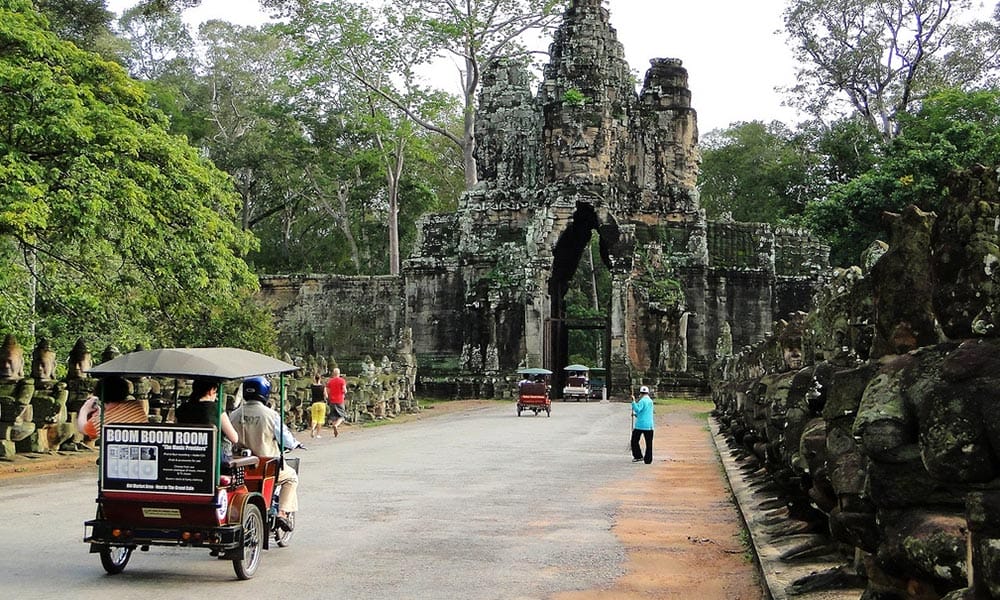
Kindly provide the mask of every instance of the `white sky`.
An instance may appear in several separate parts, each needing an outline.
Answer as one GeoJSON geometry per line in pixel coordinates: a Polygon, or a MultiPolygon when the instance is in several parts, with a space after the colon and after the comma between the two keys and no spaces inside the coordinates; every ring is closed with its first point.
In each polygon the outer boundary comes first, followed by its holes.
{"type": "MultiPolygon", "coordinates": [[[[781,13],[788,0],[609,0],[610,21],[624,47],[629,67],[643,79],[651,58],[680,58],[688,72],[693,106],[698,113],[699,129],[702,134],[738,121],[779,119],[792,126],[796,121],[795,112],[783,106],[774,87],[791,85],[794,75],[794,65],[783,35],[775,33],[781,25],[781,13]]],[[[217,18],[245,25],[261,23],[263,18],[255,0],[202,0],[201,6],[188,11],[187,18],[192,23],[217,18]]],[[[108,0],[108,9],[117,12],[133,4],[135,0],[108,0]]],[[[441,80],[440,87],[451,85],[450,80],[441,80]]],[[[445,71],[452,77],[453,69],[449,66],[445,71]]]]}
{"type": "Polygon", "coordinates": [[[794,62],[784,34],[776,33],[782,25],[782,12],[788,0],[611,0],[608,4],[611,25],[617,30],[617,37],[623,45],[630,68],[643,78],[652,58],[679,58],[687,70],[692,97],[692,105],[698,114],[699,129],[703,135],[713,129],[723,128],[737,121],[764,120],[781,120],[792,126],[796,121],[795,111],[782,105],[775,86],[790,86],[794,81],[794,62]]]}

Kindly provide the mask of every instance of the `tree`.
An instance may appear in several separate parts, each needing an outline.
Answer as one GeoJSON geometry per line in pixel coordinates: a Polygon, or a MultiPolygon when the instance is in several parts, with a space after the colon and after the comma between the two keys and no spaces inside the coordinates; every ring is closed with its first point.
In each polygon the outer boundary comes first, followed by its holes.
{"type": "Polygon", "coordinates": [[[129,45],[123,57],[130,74],[134,77],[149,81],[165,77],[168,73],[180,71],[190,71],[196,61],[194,42],[179,12],[168,11],[151,13],[143,10],[141,5],[125,10],[118,22],[119,33],[128,40],[129,45]]]}
{"type": "Polygon", "coordinates": [[[94,49],[99,39],[110,34],[110,26],[112,15],[105,7],[105,0],[34,0],[35,9],[47,17],[52,31],[61,38],[72,42],[81,48],[94,49]]]}
{"type": "MultiPolygon", "coordinates": [[[[385,179],[384,211],[388,245],[387,250],[389,274],[398,275],[400,268],[399,218],[402,183],[407,174],[406,161],[427,148],[426,137],[413,119],[426,125],[432,120],[447,126],[453,122],[448,119],[455,105],[447,95],[422,88],[412,67],[416,61],[405,53],[406,46],[398,33],[389,29],[378,31],[371,26],[378,18],[369,7],[345,1],[329,3],[304,3],[285,29],[297,39],[298,112],[309,111],[316,115],[336,113],[355,125],[357,133],[367,138],[371,154],[381,165],[381,174],[385,179]]],[[[439,132],[442,126],[427,126],[439,132]]]]}
{"type": "Polygon", "coordinates": [[[831,258],[834,264],[856,264],[862,251],[875,239],[887,239],[881,216],[884,211],[897,212],[911,203],[926,211],[941,210],[943,200],[949,196],[948,178],[951,173],[975,164],[1000,165],[1000,90],[969,92],[949,88],[931,95],[924,102],[920,111],[912,115],[900,115],[902,132],[885,150],[884,155],[867,171],[848,182],[832,186],[828,196],[810,203],[805,211],[805,223],[831,243],[831,258]]]}
{"type": "Polygon", "coordinates": [[[818,158],[803,138],[776,121],[766,124],[759,121],[736,123],[724,131],[709,133],[702,146],[702,164],[699,182],[702,205],[711,218],[727,213],[736,221],[779,223],[801,213],[806,201],[812,198],[820,185],[816,178],[818,158]]]}
{"type": "Polygon", "coordinates": [[[821,186],[815,193],[816,197],[822,196],[826,185],[845,183],[874,167],[880,158],[883,151],[883,139],[861,118],[856,114],[828,123],[816,120],[799,125],[797,136],[816,156],[816,173],[817,185],[821,186]]]}
{"type": "Polygon", "coordinates": [[[997,24],[980,21],[967,21],[970,0],[790,0],[784,14],[784,25],[800,65],[798,72],[799,84],[791,88],[795,103],[806,112],[819,118],[835,116],[845,102],[887,141],[899,134],[899,115],[918,108],[921,102],[936,89],[949,86],[962,87],[989,84],[995,77],[1000,61],[1000,36],[997,24]]]}
{"type": "Polygon", "coordinates": [[[0,90],[0,253],[12,260],[2,279],[22,287],[5,288],[0,300],[0,327],[13,333],[42,335],[69,344],[81,335],[120,344],[173,345],[239,345],[268,351],[273,343],[273,331],[263,311],[249,303],[258,283],[242,257],[256,244],[254,238],[234,224],[238,200],[229,177],[200,156],[184,139],[168,133],[165,116],[150,106],[145,92],[118,66],[55,37],[27,0],[5,0],[0,3],[0,90]]]}
{"type": "Polygon", "coordinates": [[[290,26],[312,44],[324,44],[327,48],[338,47],[338,52],[330,52],[330,65],[391,103],[421,127],[445,137],[462,150],[464,175],[467,189],[475,185],[478,177],[474,155],[476,99],[483,67],[498,57],[529,55],[520,40],[529,32],[541,32],[552,28],[568,3],[564,0],[388,0],[380,14],[350,0],[322,3],[314,1],[264,0],[262,4],[283,9],[291,18],[290,26]],[[439,112],[440,96],[418,84],[417,70],[445,56],[456,59],[462,89],[463,125],[461,133],[452,132],[448,122],[439,121],[440,116],[426,111],[439,112]],[[396,77],[386,78],[387,71],[396,77]]]}
{"type": "Polygon", "coordinates": [[[478,181],[474,154],[476,95],[480,85],[482,69],[495,60],[504,57],[525,57],[527,52],[521,41],[528,32],[544,33],[553,27],[564,12],[568,3],[564,0],[468,0],[461,2],[454,0],[390,0],[389,24],[392,29],[399,32],[399,40],[416,46],[416,56],[431,56],[450,55],[456,62],[461,85],[464,120],[461,139],[452,140],[463,149],[466,186],[470,188],[478,181]]]}

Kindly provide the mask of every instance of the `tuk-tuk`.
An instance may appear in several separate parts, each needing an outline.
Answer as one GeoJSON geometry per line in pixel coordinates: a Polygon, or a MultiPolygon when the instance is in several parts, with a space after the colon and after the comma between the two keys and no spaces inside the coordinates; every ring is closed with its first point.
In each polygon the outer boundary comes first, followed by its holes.
{"type": "Polygon", "coordinates": [[[563,400],[587,401],[590,397],[591,389],[590,390],[589,374],[590,368],[581,364],[573,364],[563,368],[566,373],[566,384],[563,389],[563,400]]]}
{"type": "Polygon", "coordinates": [[[551,371],[543,368],[528,368],[517,371],[522,377],[518,384],[518,396],[516,411],[518,418],[524,410],[530,410],[536,415],[542,411],[546,412],[547,416],[551,416],[551,403],[549,395],[551,371]]]}
{"type": "Polygon", "coordinates": [[[607,369],[603,368],[591,368],[589,375],[590,391],[590,399],[604,400],[607,399],[606,391],[607,385],[607,369]]]}
{"type": "Polygon", "coordinates": [[[96,518],[85,522],[84,542],[90,543],[90,552],[99,554],[103,568],[110,574],[122,573],[136,548],[147,552],[152,545],[208,549],[218,559],[231,560],[237,579],[245,580],[253,577],[272,534],[279,546],[287,545],[289,531],[274,527],[275,488],[284,458],[284,442],[279,439],[280,457],[235,456],[224,460],[220,425],[225,404],[224,383],[262,375],[280,375],[277,409],[284,423],[284,374],[298,370],[294,365],[254,352],[233,348],[179,348],[131,352],[89,369],[90,377],[153,377],[183,379],[211,379],[219,382],[216,425],[202,425],[105,422],[102,398],[98,492],[96,518]]]}

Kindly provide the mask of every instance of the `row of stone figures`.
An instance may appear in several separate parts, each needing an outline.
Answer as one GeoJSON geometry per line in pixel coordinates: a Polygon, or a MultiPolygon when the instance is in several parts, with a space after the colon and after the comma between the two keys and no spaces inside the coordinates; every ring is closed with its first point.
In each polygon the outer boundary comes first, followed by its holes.
{"type": "MultiPolygon", "coordinates": [[[[79,338],[69,355],[65,378],[56,379],[57,359],[48,339],[40,339],[31,353],[30,370],[25,376],[25,351],[13,335],[6,335],[0,354],[0,458],[11,458],[18,453],[39,453],[93,450],[93,442],[77,429],[76,415],[95,388],[97,380],[85,375],[92,364],[91,354],[83,340],[79,338]]],[[[389,418],[401,413],[419,410],[413,395],[416,368],[412,361],[402,360],[393,363],[385,356],[378,366],[369,356],[360,364],[359,375],[348,377],[347,411],[351,422],[389,418]]],[[[130,391],[133,399],[141,403],[151,423],[173,422],[173,408],[185,400],[190,393],[190,381],[172,379],[132,378],[130,391]]],[[[298,430],[308,427],[312,374],[328,377],[336,362],[323,359],[293,360],[286,355],[286,360],[302,368],[287,380],[286,403],[286,419],[289,426],[298,430]]],[[[108,345],[100,355],[101,363],[121,354],[116,347],[108,345]]],[[[227,385],[227,397],[232,409],[239,382],[227,385]]]]}
{"type": "Polygon", "coordinates": [[[747,474],[775,494],[786,522],[773,524],[773,533],[806,539],[783,557],[790,561],[825,555],[841,558],[841,566],[797,582],[797,591],[858,582],[866,599],[1000,598],[1000,296],[1000,201],[997,170],[978,167],[955,176],[947,203],[939,215],[909,208],[892,218],[890,243],[872,246],[857,267],[836,270],[808,314],[791,315],[765,341],[719,360],[713,365],[712,382],[716,419],[747,474]]]}
{"type": "MultiPolygon", "coordinates": [[[[418,412],[420,408],[414,396],[416,376],[416,366],[411,355],[400,355],[395,362],[385,355],[377,365],[371,357],[366,355],[361,362],[358,376],[346,376],[348,389],[345,401],[345,409],[348,414],[348,422],[361,422],[392,418],[401,414],[418,412]]],[[[287,352],[284,356],[285,361],[300,367],[299,375],[291,380],[290,387],[288,417],[289,425],[301,430],[309,426],[309,406],[311,402],[311,387],[315,375],[319,375],[325,384],[337,361],[320,356],[291,357],[287,352]]]]}

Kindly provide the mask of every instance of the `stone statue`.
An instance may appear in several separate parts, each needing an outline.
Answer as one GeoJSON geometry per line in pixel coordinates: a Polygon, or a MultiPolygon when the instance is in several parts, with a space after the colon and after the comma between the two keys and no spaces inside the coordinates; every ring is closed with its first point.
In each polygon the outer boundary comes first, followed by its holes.
{"type": "Polygon", "coordinates": [[[36,427],[35,431],[27,438],[17,445],[20,451],[47,452],[54,448],[58,449],[62,444],[73,437],[76,429],[68,422],[66,405],[68,394],[65,383],[55,381],[56,356],[47,339],[42,336],[36,345],[32,353],[31,375],[35,385],[35,390],[31,398],[32,420],[36,427]]]}
{"type": "Polygon", "coordinates": [[[55,352],[50,348],[50,344],[46,337],[41,337],[32,352],[31,377],[35,379],[36,383],[42,381],[51,381],[55,379],[55,365],[56,367],[55,352]]]}
{"type": "Polygon", "coordinates": [[[365,356],[361,365],[361,377],[368,381],[372,380],[375,376],[377,372],[377,368],[373,360],[370,355],[365,355],[365,356]]]}
{"type": "Polygon", "coordinates": [[[67,367],[67,374],[64,382],[67,390],[67,399],[66,406],[68,423],[73,426],[74,432],[71,438],[66,441],[60,446],[60,450],[70,451],[75,450],[92,449],[85,444],[85,439],[82,433],[76,430],[75,426],[76,416],[88,397],[92,394],[97,381],[86,374],[92,366],[92,356],[82,336],[76,342],[70,352],[67,367]]]}
{"type": "Polygon", "coordinates": [[[0,360],[0,380],[21,380],[24,376],[24,356],[23,349],[12,334],[8,334],[5,338],[4,342],[0,350],[2,354],[2,360],[0,360]]]}
{"type": "Polygon", "coordinates": [[[110,344],[105,347],[101,354],[101,363],[107,362],[121,355],[120,350],[114,345],[110,344]]]}
{"type": "Polygon", "coordinates": [[[34,394],[34,379],[24,379],[24,350],[12,334],[8,334],[0,350],[0,412],[0,458],[13,457],[16,451],[15,443],[28,438],[35,430],[31,401],[34,394]]]}

